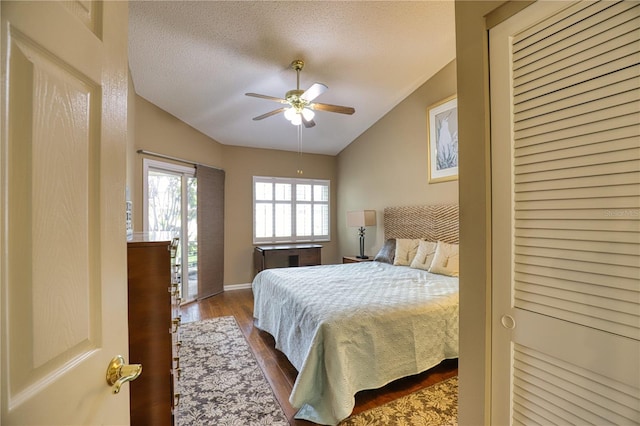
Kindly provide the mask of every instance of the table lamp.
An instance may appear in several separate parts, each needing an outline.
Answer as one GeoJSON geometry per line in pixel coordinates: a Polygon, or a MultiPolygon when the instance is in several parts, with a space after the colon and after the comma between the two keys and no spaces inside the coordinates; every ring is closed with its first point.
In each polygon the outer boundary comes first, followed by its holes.
{"type": "Polygon", "coordinates": [[[360,247],[360,255],[355,257],[362,259],[368,259],[368,256],[365,256],[364,251],[364,246],[365,226],[372,226],[376,225],[376,210],[360,210],[358,211],[353,211],[347,212],[347,225],[350,227],[359,227],[360,247]]]}

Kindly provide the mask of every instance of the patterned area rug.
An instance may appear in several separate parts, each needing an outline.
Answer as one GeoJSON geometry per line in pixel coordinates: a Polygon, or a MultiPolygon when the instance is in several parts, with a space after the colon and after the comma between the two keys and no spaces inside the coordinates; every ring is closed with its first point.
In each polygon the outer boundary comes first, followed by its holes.
{"type": "Polygon", "coordinates": [[[234,318],[229,316],[191,323],[184,323],[180,329],[182,344],[180,351],[181,376],[177,386],[181,395],[176,416],[176,426],[256,426],[289,425],[286,418],[244,337],[234,318]]]}
{"type": "Polygon", "coordinates": [[[457,426],[458,398],[458,380],[456,376],[388,403],[345,419],[339,426],[386,426],[390,425],[399,426],[457,426]]]}

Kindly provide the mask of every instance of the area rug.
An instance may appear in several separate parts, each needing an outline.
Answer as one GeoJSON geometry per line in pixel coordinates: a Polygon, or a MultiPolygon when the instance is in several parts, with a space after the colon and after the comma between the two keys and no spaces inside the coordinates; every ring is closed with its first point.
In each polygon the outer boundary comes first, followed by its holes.
{"type": "Polygon", "coordinates": [[[412,393],[383,405],[350,417],[341,422],[339,426],[386,426],[390,425],[399,426],[457,426],[458,398],[458,378],[455,376],[444,381],[412,393]]]}
{"type": "Polygon", "coordinates": [[[177,426],[257,426],[288,425],[287,419],[283,412],[234,318],[229,316],[183,324],[180,328],[181,348],[179,353],[181,373],[177,386],[180,396],[175,418],[177,426]]]}

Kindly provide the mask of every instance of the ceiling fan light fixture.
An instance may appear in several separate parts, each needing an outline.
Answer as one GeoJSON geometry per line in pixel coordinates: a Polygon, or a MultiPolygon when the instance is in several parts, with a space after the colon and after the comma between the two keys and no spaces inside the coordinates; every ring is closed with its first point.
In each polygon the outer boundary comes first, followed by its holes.
{"type": "Polygon", "coordinates": [[[314,118],[315,114],[311,109],[305,108],[302,111],[302,115],[306,121],[310,121],[314,118]]]}
{"type": "Polygon", "coordinates": [[[295,113],[292,119],[291,120],[291,124],[298,126],[302,123],[302,117],[299,113],[295,113]]]}
{"type": "Polygon", "coordinates": [[[246,96],[256,97],[273,101],[283,104],[288,104],[289,108],[285,106],[253,118],[254,121],[260,120],[284,112],[285,117],[294,125],[298,126],[303,123],[307,128],[315,126],[313,119],[315,115],[313,109],[350,115],[354,113],[355,109],[350,107],[313,102],[315,98],[324,93],[328,88],[325,84],[316,82],[306,90],[300,90],[300,72],[304,66],[303,60],[294,60],[291,64],[291,68],[296,71],[296,89],[287,91],[284,98],[280,98],[271,96],[254,93],[245,93],[246,96]]]}
{"type": "Polygon", "coordinates": [[[289,121],[292,121],[297,114],[295,110],[295,108],[291,107],[289,108],[287,108],[284,113],[285,118],[289,121]]]}

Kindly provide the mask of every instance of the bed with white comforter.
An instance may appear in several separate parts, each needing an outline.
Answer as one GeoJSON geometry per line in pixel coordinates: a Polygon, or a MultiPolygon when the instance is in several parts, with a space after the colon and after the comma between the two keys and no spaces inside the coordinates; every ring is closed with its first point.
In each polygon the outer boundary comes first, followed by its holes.
{"type": "Polygon", "coordinates": [[[430,273],[423,270],[373,261],[357,263],[294,268],[269,269],[258,273],[253,282],[255,326],[274,336],[276,348],[282,351],[299,372],[290,397],[291,404],[299,410],[295,417],[323,424],[335,424],[350,415],[355,403],[354,395],[361,390],[378,388],[396,379],[425,371],[446,359],[458,357],[458,278],[430,273]]]}

